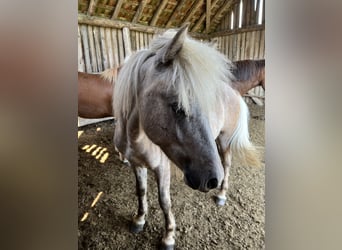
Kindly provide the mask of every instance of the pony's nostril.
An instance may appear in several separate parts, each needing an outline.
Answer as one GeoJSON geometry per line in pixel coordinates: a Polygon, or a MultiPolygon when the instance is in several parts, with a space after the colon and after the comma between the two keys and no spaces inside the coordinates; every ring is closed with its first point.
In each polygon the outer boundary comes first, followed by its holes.
{"type": "Polygon", "coordinates": [[[218,180],[215,178],[210,179],[207,183],[207,188],[209,189],[213,189],[217,187],[218,185],[218,180]]]}

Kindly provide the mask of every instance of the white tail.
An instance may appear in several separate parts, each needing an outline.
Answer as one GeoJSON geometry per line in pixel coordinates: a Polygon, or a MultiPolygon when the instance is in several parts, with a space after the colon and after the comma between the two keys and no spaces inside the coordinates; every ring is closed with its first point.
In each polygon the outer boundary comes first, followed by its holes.
{"type": "Polygon", "coordinates": [[[249,118],[249,111],[247,105],[240,95],[240,114],[237,126],[232,136],[229,141],[230,146],[233,155],[238,157],[243,163],[251,166],[255,166],[259,167],[261,165],[260,158],[259,154],[255,147],[251,142],[249,136],[248,124],[249,118]]]}

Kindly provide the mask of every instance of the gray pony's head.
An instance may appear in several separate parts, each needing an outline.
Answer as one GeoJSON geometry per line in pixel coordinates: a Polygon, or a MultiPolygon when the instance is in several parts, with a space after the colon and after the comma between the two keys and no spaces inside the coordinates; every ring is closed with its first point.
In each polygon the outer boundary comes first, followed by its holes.
{"type": "Polygon", "coordinates": [[[159,146],[168,157],[183,171],[186,184],[195,189],[206,192],[211,189],[219,187],[223,179],[223,169],[209,121],[209,113],[215,111],[215,103],[221,96],[222,85],[226,83],[230,73],[227,69],[227,60],[213,48],[187,37],[187,26],[183,26],[177,33],[167,33],[153,41],[148,56],[144,56],[144,61],[139,70],[138,105],[141,126],[151,141],[159,146]]]}

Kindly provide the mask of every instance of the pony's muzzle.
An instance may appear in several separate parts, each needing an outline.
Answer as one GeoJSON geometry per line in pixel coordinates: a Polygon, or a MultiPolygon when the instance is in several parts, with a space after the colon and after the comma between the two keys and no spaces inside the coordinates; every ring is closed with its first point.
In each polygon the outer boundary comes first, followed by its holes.
{"type": "Polygon", "coordinates": [[[204,178],[200,176],[192,175],[189,172],[184,174],[184,180],[187,185],[193,189],[198,190],[203,192],[207,192],[212,189],[218,188],[221,181],[219,181],[219,177],[213,174],[209,176],[204,178]]]}

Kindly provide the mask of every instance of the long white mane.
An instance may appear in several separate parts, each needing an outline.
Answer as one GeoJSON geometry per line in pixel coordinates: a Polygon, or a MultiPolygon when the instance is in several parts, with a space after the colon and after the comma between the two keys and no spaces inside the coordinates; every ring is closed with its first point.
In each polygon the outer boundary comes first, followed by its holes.
{"type": "MultiPolygon", "coordinates": [[[[226,85],[230,83],[233,78],[231,71],[232,65],[231,61],[213,47],[206,43],[200,42],[186,36],[185,40],[181,49],[172,62],[172,72],[164,75],[171,79],[165,79],[166,87],[174,86],[177,91],[179,104],[188,115],[190,112],[192,103],[198,103],[202,111],[206,113],[213,111],[217,100],[223,96],[226,85]]],[[[152,41],[148,50],[139,51],[131,56],[124,65],[120,71],[114,93],[115,95],[114,100],[115,110],[125,116],[130,112],[133,99],[136,95],[140,67],[148,57],[155,55],[161,49],[175,36],[176,30],[168,30],[163,34],[156,38],[152,41]]]]}
{"type": "Polygon", "coordinates": [[[147,50],[141,50],[131,55],[129,58],[126,58],[125,62],[120,70],[114,89],[113,101],[114,113],[114,117],[120,117],[122,116],[127,117],[130,112],[131,112],[133,103],[137,96],[137,90],[139,82],[139,70],[141,66],[149,56],[151,56],[153,53],[147,50]]]}

